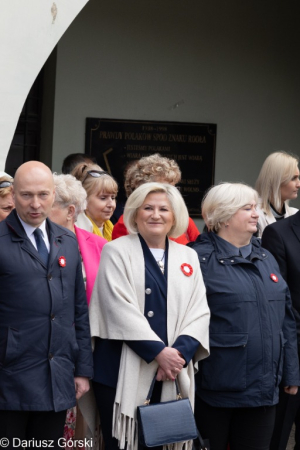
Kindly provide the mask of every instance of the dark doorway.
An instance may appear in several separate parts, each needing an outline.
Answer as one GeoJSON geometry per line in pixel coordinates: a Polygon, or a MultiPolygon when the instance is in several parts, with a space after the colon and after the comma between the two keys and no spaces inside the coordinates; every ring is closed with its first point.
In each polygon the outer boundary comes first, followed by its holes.
{"type": "Polygon", "coordinates": [[[44,69],[42,69],[32,86],[23,107],[6,161],[5,171],[13,177],[18,167],[23,163],[30,160],[40,160],[41,126],[42,105],[43,93],[43,81],[44,69]]]}

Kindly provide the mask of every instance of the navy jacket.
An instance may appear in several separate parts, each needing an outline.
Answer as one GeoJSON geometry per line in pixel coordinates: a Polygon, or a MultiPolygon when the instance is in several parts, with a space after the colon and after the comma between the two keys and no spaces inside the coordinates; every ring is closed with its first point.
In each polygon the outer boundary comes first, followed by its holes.
{"type": "Polygon", "coordinates": [[[28,238],[15,212],[15,210],[0,225],[0,247],[1,251],[0,264],[0,410],[61,411],[75,405],[74,376],[84,376],[89,378],[93,376],[92,361],[87,303],[82,275],[81,261],[75,236],[72,232],[47,220],[47,228],[49,233],[50,251],[48,267],[43,264],[37,251],[28,238]],[[66,258],[66,267],[59,266],[60,255],[66,258]]]}
{"type": "MultiPolygon", "coordinates": [[[[163,342],[153,341],[126,341],[127,345],[148,363],[152,362],[155,357],[168,345],[167,338],[167,286],[168,246],[168,240],[166,241],[165,264],[165,271],[163,275],[146,243],[140,235],[139,235],[143,250],[145,261],[145,309],[144,313],[151,327],[163,342]]],[[[94,355],[94,364],[95,370],[94,381],[115,388],[117,384],[123,341],[111,340],[97,338],[96,341],[94,355]]],[[[197,349],[199,342],[192,337],[183,335],[177,338],[173,345],[183,356],[187,364],[190,361],[197,349]]]]}
{"type": "Polygon", "coordinates": [[[278,400],[278,387],[282,378],[285,386],[299,384],[298,361],[296,339],[296,327],[288,288],[280,273],[277,262],[271,254],[260,246],[260,240],[252,237],[252,252],[247,259],[239,255],[239,250],[212,233],[204,233],[192,245],[198,255],[207,291],[208,304],[211,310],[210,337],[211,355],[200,363],[200,371],[196,376],[197,394],[206,402],[213,406],[224,407],[254,407],[277,404],[278,400]]]}

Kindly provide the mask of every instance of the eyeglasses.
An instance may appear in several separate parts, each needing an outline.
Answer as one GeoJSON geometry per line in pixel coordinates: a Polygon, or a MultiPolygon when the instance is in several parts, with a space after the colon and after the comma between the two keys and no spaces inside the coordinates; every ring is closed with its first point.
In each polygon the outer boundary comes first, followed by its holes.
{"type": "Polygon", "coordinates": [[[12,186],[13,182],[9,181],[3,181],[1,182],[0,183],[0,189],[2,189],[12,186]]]}
{"type": "Polygon", "coordinates": [[[82,185],[86,179],[89,175],[95,178],[98,178],[104,175],[110,175],[105,171],[101,171],[93,170],[89,170],[91,171],[87,171],[86,175],[82,181],[82,185]]]}

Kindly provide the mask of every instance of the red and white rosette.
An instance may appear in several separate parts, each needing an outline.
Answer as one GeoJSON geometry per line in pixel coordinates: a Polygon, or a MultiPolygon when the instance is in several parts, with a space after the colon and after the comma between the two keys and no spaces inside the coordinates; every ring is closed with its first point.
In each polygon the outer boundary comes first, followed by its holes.
{"type": "Polygon", "coordinates": [[[64,268],[65,266],[66,268],[66,258],[64,256],[60,256],[58,260],[59,265],[64,268]]]}
{"type": "Polygon", "coordinates": [[[184,263],[181,265],[181,269],[184,275],[190,277],[193,273],[193,269],[191,265],[186,263],[184,263]]]}
{"type": "Polygon", "coordinates": [[[272,281],[277,283],[278,282],[278,278],[275,274],[271,273],[270,276],[270,277],[272,281]]]}

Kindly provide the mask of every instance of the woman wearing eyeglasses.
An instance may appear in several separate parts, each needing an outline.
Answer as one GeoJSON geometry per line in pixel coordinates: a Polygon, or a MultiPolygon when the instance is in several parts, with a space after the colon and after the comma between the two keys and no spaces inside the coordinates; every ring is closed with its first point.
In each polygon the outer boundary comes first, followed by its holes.
{"type": "Polygon", "coordinates": [[[97,235],[103,237],[108,241],[112,240],[113,225],[110,219],[116,207],[116,198],[118,190],[118,186],[115,180],[106,172],[102,170],[100,166],[93,164],[87,164],[83,163],[76,166],[72,173],[82,184],[87,193],[87,207],[85,211],[78,216],[76,226],[97,235]]]}
{"type": "Polygon", "coordinates": [[[4,220],[10,213],[14,208],[14,201],[12,195],[12,189],[13,179],[7,175],[4,175],[0,177],[0,222],[4,220]]]}

